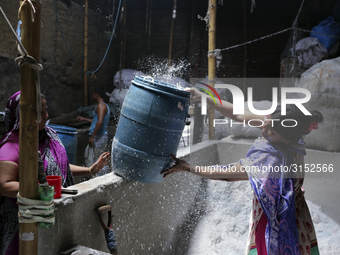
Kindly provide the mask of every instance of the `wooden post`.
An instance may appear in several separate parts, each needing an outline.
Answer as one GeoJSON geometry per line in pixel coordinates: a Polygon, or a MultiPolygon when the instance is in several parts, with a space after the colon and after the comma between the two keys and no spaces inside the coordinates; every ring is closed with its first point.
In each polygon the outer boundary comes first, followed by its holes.
{"type": "Polygon", "coordinates": [[[84,24],[84,72],[85,70],[84,77],[84,106],[88,106],[88,74],[86,73],[88,64],[88,0],[85,0],[85,5],[84,24]]]}
{"type": "MultiPolygon", "coordinates": [[[[216,40],[216,15],[217,7],[216,0],[209,0],[209,7],[208,5],[209,11],[209,52],[214,51],[216,48],[215,44],[216,40]]],[[[216,58],[214,54],[215,53],[209,53],[208,56],[208,73],[209,85],[213,87],[215,86],[215,82],[216,70],[215,71],[216,63],[216,58]]],[[[215,138],[214,117],[215,119],[214,110],[212,107],[208,107],[209,125],[209,132],[208,134],[209,140],[214,140],[215,138]]]]}
{"type": "MultiPolygon", "coordinates": [[[[38,195],[38,125],[36,122],[36,89],[33,69],[27,65],[21,66],[21,79],[20,114],[19,145],[20,146],[19,161],[19,192],[22,197],[37,199],[38,195]]],[[[30,4],[27,1],[23,6],[21,11],[22,29],[22,42],[28,53],[39,62],[40,58],[40,28],[41,2],[36,1],[32,1],[36,11],[34,15],[34,22],[32,21],[30,4]]],[[[31,255],[38,254],[38,223],[19,223],[19,255],[31,255]]]]}

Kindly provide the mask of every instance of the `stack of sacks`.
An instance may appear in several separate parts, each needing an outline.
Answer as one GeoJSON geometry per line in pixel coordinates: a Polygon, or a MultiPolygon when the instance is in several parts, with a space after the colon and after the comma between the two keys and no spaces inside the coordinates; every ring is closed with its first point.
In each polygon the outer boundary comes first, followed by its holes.
{"type": "Polygon", "coordinates": [[[146,75],[142,72],[131,69],[123,69],[119,71],[118,70],[114,77],[114,84],[115,88],[120,89],[128,89],[130,86],[133,79],[134,81],[135,76],[142,76],[146,75]]]}
{"type": "Polygon", "coordinates": [[[106,95],[110,97],[109,102],[115,104],[123,104],[124,99],[127,93],[128,89],[116,89],[116,88],[110,93],[106,92],[106,95]]]}
{"type": "Polygon", "coordinates": [[[327,50],[321,42],[315,37],[306,37],[297,42],[296,47],[296,54],[298,62],[301,67],[305,69],[312,67],[315,64],[319,62],[319,61],[328,57],[328,52],[327,50]]]}
{"type": "Polygon", "coordinates": [[[323,114],[324,120],[319,126],[317,130],[313,130],[309,136],[308,134],[305,138],[307,148],[338,152],[340,151],[340,57],[329,60],[325,60],[313,66],[301,75],[301,79],[296,81],[295,86],[308,89],[312,95],[310,101],[305,104],[306,108],[310,110],[318,110],[323,114]]]}

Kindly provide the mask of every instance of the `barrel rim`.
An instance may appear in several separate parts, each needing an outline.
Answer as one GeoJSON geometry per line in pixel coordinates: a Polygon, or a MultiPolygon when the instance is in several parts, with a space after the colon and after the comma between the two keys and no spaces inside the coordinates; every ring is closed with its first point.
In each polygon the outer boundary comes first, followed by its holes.
{"type": "Polygon", "coordinates": [[[54,130],[58,133],[68,134],[72,134],[74,135],[78,134],[77,129],[73,127],[66,126],[55,124],[49,124],[46,126],[54,130]]]}
{"type": "MultiPolygon", "coordinates": [[[[190,95],[190,93],[188,97],[184,96],[181,96],[173,93],[158,89],[158,88],[153,86],[149,86],[146,84],[142,84],[134,81],[133,80],[131,85],[145,90],[150,91],[161,94],[166,95],[170,97],[181,99],[181,100],[189,100],[190,95]]],[[[189,103],[189,101],[188,101],[188,105],[189,103]]]]}
{"type": "Polygon", "coordinates": [[[171,95],[175,95],[187,98],[191,97],[190,96],[190,92],[178,87],[172,84],[156,80],[150,77],[144,76],[135,76],[135,79],[131,82],[137,86],[141,86],[145,88],[151,89],[155,91],[156,89],[161,91],[170,93],[171,95]]]}

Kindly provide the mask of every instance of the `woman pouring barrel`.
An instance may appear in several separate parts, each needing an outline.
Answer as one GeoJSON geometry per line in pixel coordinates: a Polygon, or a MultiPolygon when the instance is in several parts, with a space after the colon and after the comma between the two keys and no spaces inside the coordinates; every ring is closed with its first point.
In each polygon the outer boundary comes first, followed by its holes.
{"type": "MultiPolygon", "coordinates": [[[[263,138],[258,138],[248,152],[246,156],[232,165],[224,166],[224,171],[204,172],[205,166],[195,166],[174,157],[175,165],[161,173],[166,177],[171,173],[186,171],[208,179],[227,181],[249,181],[253,191],[253,199],[249,235],[245,254],[273,255],[294,254],[310,254],[315,255],[319,254],[314,226],[304,196],[304,190],[302,186],[304,181],[304,171],[300,171],[304,166],[305,144],[302,137],[312,132],[324,118],[319,111],[310,111],[311,115],[304,115],[296,105],[288,105],[286,115],[281,115],[280,106],[270,116],[258,116],[248,111],[243,115],[233,115],[233,104],[226,102],[216,106],[211,98],[207,98],[209,104],[225,116],[235,121],[240,122],[252,120],[254,126],[261,126],[263,138]],[[281,125],[282,120],[294,120],[295,126],[287,127],[281,125]],[[254,123],[256,119],[260,123],[254,123]]],[[[191,88],[192,101],[199,101],[202,95],[197,89],[191,88]]]]}

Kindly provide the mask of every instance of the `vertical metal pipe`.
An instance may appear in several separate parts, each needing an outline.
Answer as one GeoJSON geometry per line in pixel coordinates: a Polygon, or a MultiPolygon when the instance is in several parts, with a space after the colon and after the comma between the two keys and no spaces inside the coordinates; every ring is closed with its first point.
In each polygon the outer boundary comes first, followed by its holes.
{"type": "Polygon", "coordinates": [[[84,106],[88,106],[88,74],[85,72],[87,72],[88,64],[88,0],[85,0],[85,4],[84,23],[84,69],[85,73],[84,74],[84,106]]]}
{"type": "MultiPolygon", "coordinates": [[[[23,197],[37,199],[38,195],[38,125],[36,122],[36,90],[34,74],[34,70],[27,65],[21,66],[21,79],[20,114],[19,145],[20,149],[19,160],[19,194],[23,197]]],[[[26,2],[21,9],[22,30],[22,42],[29,55],[35,58],[39,63],[40,55],[40,27],[41,1],[32,1],[35,8],[34,21],[32,20],[30,3],[26,2]]],[[[38,223],[19,223],[19,255],[33,255],[38,253],[38,223]]]]}
{"type": "MultiPolygon", "coordinates": [[[[209,7],[208,5],[209,11],[209,52],[214,51],[216,48],[216,15],[217,7],[216,0],[209,0],[209,7]]],[[[216,58],[214,53],[209,53],[208,56],[208,73],[209,85],[213,87],[215,86],[216,68],[216,58]]],[[[215,110],[210,107],[208,108],[209,122],[209,132],[208,134],[209,140],[214,140],[215,138],[214,117],[215,119],[214,111],[215,110]]]]}
{"type": "Polygon", "coordinates": [[[146,34],[148,30],[148,26],[149,12],[149,8],[150,0],[147,0],[146,16],[146,23],[145,32],[146,34]]]}
{"type": "Polygon", "coordinates": [[[123,12],[122,10],[123,18],[123,25],[121,28],[121,32],[120,55],[119,74],[119,88],[121,91],[122,87],[121,82],[122,81],[121,77],[122,69],[124,69],[125,65],[125,58],[126,40],[126,27],[127,17],[126,0],[124,0],[123,5],[123,12]]]}
{"type": "MultiPolygon", "coordinates": [[[[243,78],[243,91],[244,95],[247,95],[247,85],[246,81],[247,75],[247,45],[244,45],[244,59],[243,63],[244,67],[243,78]]],[[[246,2],[247,1],[243,0],[243,32],[244,42],[247,42],[247,15],[246,6],[246,2]]]]}
{"type": "Polygon", "coordinates": [[[172,57],[173,41],[174,28],[174,24],[176,16],[176,0],[173,0],[172,17],[171,21],[170,34],[169,47],[168,62],[168,66],[170,69],[172,57]]]}
{"type": "Polygon", "coordinates": [[[150,0],[150,5],[149,18],[149,22],[148,26],[149,30],[148,31],[148,47],[147,51],[151,50],[150,49],[151,37],[151,33],[152,17],[152,0],[150,0]]]}
{"type": "Polygon", "coordinates": [[[124,69],[125,67],[125,62],[126,46],[126,32],[127,16],[127,4],[126,0],[124,0],[124,9],[123,26],[123,39],[122,56],[122,64],[121,68],[124,69]]]}

